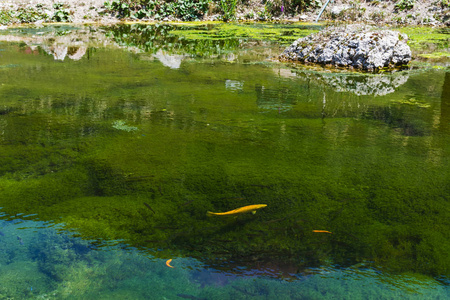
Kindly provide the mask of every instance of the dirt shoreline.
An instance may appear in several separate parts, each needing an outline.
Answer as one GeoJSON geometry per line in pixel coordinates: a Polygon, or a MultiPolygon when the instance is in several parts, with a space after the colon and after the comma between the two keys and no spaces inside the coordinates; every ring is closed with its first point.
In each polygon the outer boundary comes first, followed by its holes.
{"type": "MultiPolygon", "coordinates": [[[[450,6],[445,6],[443,1],[416,0],[413,9],[399,11],[395,9],[396,1],[375,1],[357,3],[353,1],[339,0],[329,3],[319,21],[361,23],[373,25],[416,25],[439,26],[450,26],[450,6]]],[[[53,16],[62,10],[70,18],[69,22],[78,24],[89,23],[114,23],[126,21],[140,21],[133,18],[120,19],[107,11],[104,4],[105,0],[6,0],[0,4],[0,13],[21,11],[31,13],[37,11],[47,15],[46,20],[36,14],[30,23],[54,22],[58,19],[53,16]],[[58,9],[53,8],[56,3],[65,5],[58,9]]],[[[279,16],[261,17],[264,6],[260,1],[249,0],[246,5],[237,6],[236,15],[238,21],[265,21],[314,22],[319,14],[322,8],[318,7],[296,15],[285,15],[280,12],[279,16]]],[[[211,8],[206,14],[201,21],[221,21],[221,15],[217,13],[217,9],[211,8]]],[[[161,20],[149,19],[143,19],[142,21],[182,21],[172,17],[166,17],[161,20]]],[[[12,25],[3,21],[2,29],[7,25],[12,25]]],[[[0,15],[0,26],[3,20],[0,15]]],[[[323,5],[327,2],[322,0],[323,5]]]]}

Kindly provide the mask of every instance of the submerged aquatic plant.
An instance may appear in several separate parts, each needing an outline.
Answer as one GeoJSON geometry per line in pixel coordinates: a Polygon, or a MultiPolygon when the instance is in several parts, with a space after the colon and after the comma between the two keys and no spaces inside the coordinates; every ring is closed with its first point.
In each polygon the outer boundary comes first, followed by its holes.
{"type": "Polygon", "coordinates": [[[419,107],[420,108],[430,108],[431,106],[430,104],[426,103],[423,101],[419,101],[414,98],[407,98],[409,99],[401,100],[391,100],[391,102],[398,104],[405,104],[419,107]]]}
{"type": "Polygon", "coordinates": [[[138,128],[133,126],[129,126],[125,124],[125,121],[121,120],[116,120],[118,121],[114,121],[112,127],[119,130],[128,131],[126,132],[137,131],[138,129],[138,128]]]}

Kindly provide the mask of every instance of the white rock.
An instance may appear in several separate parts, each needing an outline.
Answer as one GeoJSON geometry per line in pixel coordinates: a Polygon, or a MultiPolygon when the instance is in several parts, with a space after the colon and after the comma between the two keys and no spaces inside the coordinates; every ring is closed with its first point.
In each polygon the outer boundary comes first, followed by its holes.
{"type": "Polygon", "coordinates": [[[299,20],[302,21],[307,21],[308,19],[308,15],[303,14],[299,16],[299,20]]]}
{"type": "Polygon", "coordinates": [[[332,64],[338,66],[346,66],[366,70],[372,70],[406,64],[411,60],[411,52],[407,43],[407,36],[388,30],[374,30],[369,27],[364,27],[351,25],[346,27],[330,27],[322,31],[297,40],[280,55],[280,59],[285,60],[294,60],[324,64],[332,64]]]}

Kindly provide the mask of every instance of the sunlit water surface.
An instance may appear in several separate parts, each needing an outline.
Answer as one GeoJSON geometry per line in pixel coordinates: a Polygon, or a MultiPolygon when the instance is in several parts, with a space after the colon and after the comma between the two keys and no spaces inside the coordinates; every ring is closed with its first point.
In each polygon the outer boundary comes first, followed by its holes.
{"type": "Polygon", "coordinates": [[[279,63],[276,57],[294,36],[304,36],[320,28],[313,26],[285,25],[132,25],[75,28],[69,26],[9,29],[0,33],[0,234],[0,299],[381,299],[449,299],[450,234],[450,73],[443,67],[428,66],[387,74],[357,74],[279,63]],[[221,212],[252,204],[268,204],[255,214],[207,217],[206,211],[221,212]]]}

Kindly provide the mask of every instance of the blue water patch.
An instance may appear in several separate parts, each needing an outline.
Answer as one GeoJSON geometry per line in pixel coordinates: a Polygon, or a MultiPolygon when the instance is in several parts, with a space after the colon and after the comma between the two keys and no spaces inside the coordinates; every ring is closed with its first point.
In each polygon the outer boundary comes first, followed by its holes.
{"type": "Polygon", "coordinates": [[[106,246],[99,241],[84,240],[52,224],[38,221],[26,221],[20,222],[0,221],[0,279],[2,283],[0,287],[0,294],[5,297],[20,299],[46,297],[51,294],[55,299],[89,299],[99,295],[111,299],[183,299],[329,299],[448,299],[450,292],[449,286],[431,278],[417,278],[412,275],[392,275],[379,270],[364,267],[364,263],[350,268],[342,269],[332,266],[311,269],[284,279],[277,278],[276,273],[269,268],[265,271],[248,269],[244,266],[237,268],[235,273],[208,268],[198,260],[187,257],[158,258],[142,250],[126,247],[126,245],[106,246]]]}

